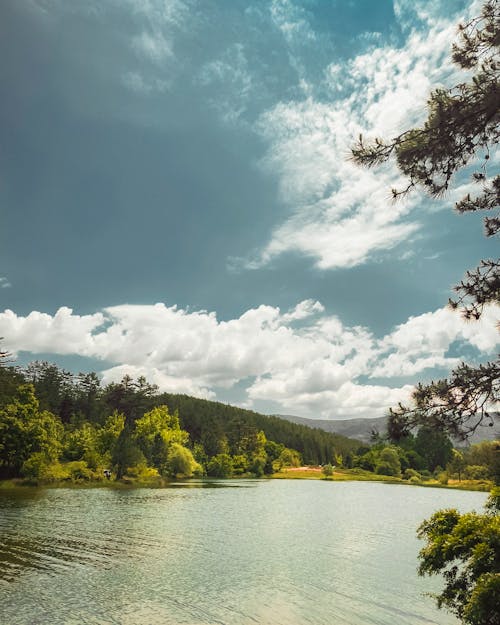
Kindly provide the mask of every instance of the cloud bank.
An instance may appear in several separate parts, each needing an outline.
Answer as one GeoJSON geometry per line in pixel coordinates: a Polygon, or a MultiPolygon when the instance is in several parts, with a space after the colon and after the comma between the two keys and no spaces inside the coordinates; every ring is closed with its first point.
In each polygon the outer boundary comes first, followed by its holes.
{"type": "Polygon", "coordinates": [[[345,325],[334,315],[328,314],[319,302],[306,299],[285,313],[276,307],[262,305],[248,310],[239,317],[226,321],[218,320],[214,312],[185,310],[164,304],[115,306],[87,315],[76,315],[70,308],[62,307],[53,315],[34,311],[23,317],[9,310],[0,314],[0,335],[5,337],[5,347],[13,352],[47,353],[63,355],[75,354],[114,364],[101,372],[105,382],[120,380],[127,373],[133,376],[142,375],[165,391],[186,393],[207,398],[216,398],[218,390],[243,386],[245,396],[241,402],[250,407],[257,402],[271,402],[279,410],[326,418],[368,417],[381,415],[392,405],[408,398],[412,388],[409,377],[438,369],[448,370],[460,361],[449,353],[453,350],[473,349],[484,356],[492,353],[499,341],[495,326],[498,315],[498,307],[488,307],[479,323],[465,323],[459,315],[445,308],[410,318],[381,339],[374,336],[367,327],[345,325]]]}

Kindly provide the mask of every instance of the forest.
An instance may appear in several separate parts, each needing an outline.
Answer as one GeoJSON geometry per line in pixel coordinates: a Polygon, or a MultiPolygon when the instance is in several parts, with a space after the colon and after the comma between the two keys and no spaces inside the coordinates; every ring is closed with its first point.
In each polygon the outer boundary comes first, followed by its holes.
{"type": "Polygon", "coordinates": [[[97,374],[92,372],[75,375],[49,362],[36,361],[23,368],[5,365],[0,367],[0,479],[20,478],[29,483],[105,481],[109,479],[140,483],[162,479],[187,478],[195,476],[224,477],[271,475],[289,467],[305,465],[324,466],[326,476],[332,466],[357,474],[361,472],[402,479],[418,484],[434,478],[444,485],[449,479],[499,481],[498,442],[485,442],[460,450],[455,449],[445,433],[424,426],[396,441],[376,434],[370,447],[349,438],[222,403],[177,394],[161,393],[143,377],[134,380],[126,375],[120,382],[103,386],[97,374]]]}

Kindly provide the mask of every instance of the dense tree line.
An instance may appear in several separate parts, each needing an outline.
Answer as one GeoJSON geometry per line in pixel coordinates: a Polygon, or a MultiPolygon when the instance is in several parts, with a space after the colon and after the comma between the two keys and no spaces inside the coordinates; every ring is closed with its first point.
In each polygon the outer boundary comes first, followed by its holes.
{"type": "Polygon", "coordinates": [[[71,479],[100,479],[107,468],[120,480],[126,475],[137,478],[206,475],[221,476],[270,474],[283,467],[333,462],[360,447],[357,441],[232,406],[182,395],[162,394],[143,377],[134,380],[126,375],[121,382],[103,386],[96,373],[82,373],[75,376],[51,363],[36,361],[23,370],[8,366],[0,366],[0,477],[22,476],[46,480],[71,479]]]}
{"type": "Polygon", "coordinates": [[[435,477],[446,483],[449,479],[499,480],[498,443],[484,443],[462,451],[455,450],[446,434],[428,427],[392,439],[376,437],[370,448],[352,439],[225,404],[178,394],[161,393],[143,378],[134,380],[126,375],[121,382],[103,386],[95,373],[73,375],[51,363],[35,361],[22,370],[9,366],[0,367],[0,477],[21,476],[49,481],[63,479],[103,479],[104,469],[110,469],[119,480],[126,476],[137,478],[206,475],[225,477],[236,475],[266,475],[287,466],[326,465],[368,471],[380,475],[409,479],[416,483],[435,477]]]}

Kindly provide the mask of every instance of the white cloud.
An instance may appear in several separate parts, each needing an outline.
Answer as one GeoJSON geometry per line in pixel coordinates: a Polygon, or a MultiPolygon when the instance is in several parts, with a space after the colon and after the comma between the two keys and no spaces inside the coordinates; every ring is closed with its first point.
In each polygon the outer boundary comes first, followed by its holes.
{"type": "MultiPolygon", "coordinates": [[[[264,170],[278,177],[282,201],[290,209],[290,216],[275,228],[267,244],[253,257],[245,259],[247,268],[256,268],[270,262],[279,255],[291,251],[312,257],[320,269],[351,267],[365,262],[382,250],[387,250],[412,237],[420,226],[414,209],[423,209],[423,198],[417,192],[404,201],[394,204],[390,199],[390,188],[405,186],[395,166],[390,165],[367,171],[347,161],[351,146],[359,134],[390,137],[421,121],[425,115],[425,103],[431,89],[439,85],[451,85],[458,80],[457,70],[450,61],[450,47],[456,33],[456,18],[447,21],[440,13],[439,19],[427,20],[425,30],[409,32],[404,46],[378,45],[344,63],[333,63],[326,69],[322,84],[316,84],[312,91],[323,94],[321,99],[311,96],[304,100],[281,102],[260,116],[255,130],[268,142],[268,151],[261,164],[264,170]],[[325,89],[330,95],[330,101],[324,100],[325,89]]],[[[298,28],[305,29],[307,25],[290,2],[273,3],[273,20],[284,32],[294,36],[298,28]]],[[[401,21],[409,8],[402,4],[396,9],[401,21]]],[[[426,205],[434,204],[426,199],[426,205]]]]}
{"type": "Polygon", "coordinates": [[[305,300],[289,311],[281,312],[279,308],[263,305],[246,311],[239,318],[219,322],[215,313],[204,311],[191,312],[163,304],[114,306],[90,315],[77,316],[68,308],[60,308],[54,316],[34,311],[24,318],[9,310],[0,314],[0,335],[5,337],[5,347],[14,353],[22,350],[33,353],[77,354],[112,363],[102,374],[105,382],[119,380],[126,373],[134,377],[143,375],[164,390],[215,399],[219,388],[230,388],[238,384],[247,387],[243,402],[270,401],[277,403],[281,411],[293,411],[311,416],[334,417],[375,416],[383,414],[389,406],[408,398],[412,388],[403,378],[437,367],[448,369],[457,363],[457,358],[449,356],[450,348],[473,347],[489,355],[499,341],[494,325],[499,313],[498,307],[488,307],[479,323],[467,323],[456,313],[445,308],[411,318],[381,339],[377,339],[368,328],[345,326],[337,316],[327,313],[319,302],[305,300]],[[362,378],[377,378],[378,384],[363,384],[362,378]],[[390,378],[398,378],[395,385],[390,378]]]}
{"type": "MultiPolygon", "coordinates": [[[[186,2],[179,0],[126,0],[126,4],[130,6],[133,12],[145,18],[150,25],[174,25],[179,26],[184,22],[188,9],[186,2]]],[[[117,0],[120,4],[123,0],[117,0]]]]}
{"type": "Polygon", "coordinates": [[[189,10],[187,4],[179,0],[128,0],[128,5],[135,17],[134,24],[137,31],[131,38],[130,45],[140,61],[136,67],[123,72],[121,76],[122,83],[131,90],[144,95],[163,92],[171,86],[175,69],[179,62],[174,53],[174,43],[177,35],[184,29],[189,10]],[[146,64],[140,62],[144,60],[150,62],[146,64]]]}
{"type": "Polygon", "coordinates": [[[84,356],[93,356],[93,340],[92,333],[104,323],[105,319],[104,315],[100,312],[84,316],[74,315],[72,309],[65,307],[60,307],[54,316],[34,310],[25,317],[19,316],[9,309],[0,314],[0,326],[8,337],[6,341],[13,352],[26,351],[36,353],[74,354],[78,353],[84,356]]]}
{"type": "Polygon", "coordinates": [[[4,277],[0,277],[0,288],[8,288],[12,286],[8,278],[4,277]]]}
{"type": "Polygon", "coordinates": [[[148,78],[137,72],[128,72],[122,77],[122,81],[125,86],[138,94],[147,95],[153,92],[163,92],[170,88],[170,83],[168,80],[164,80],[157,78],[148,78]]]}
{"type": "Polygon", "coordinates": [[[196,80],[201,86],[217,85],[218,94],[216,98],[209,99],[210,105],[218,111],[223,121],[233,123],[238,120],[245,111],[252,93],[253,85],[252,75],[249,70],[243,44],[234,44],[224,52],[221,58],[206,63],[201,69],[196,80]]]}
{"type": "Polygon", "coordinates": [[[374,251],[391,248],[416,231],[418,223],[402,221],[416,202],[415,197],[393,204],[390,199],[390,188],[400,181],[392,168],[385,166],[375,172],[359,168],[347,160],[348,149],[353,137],[359,135],[360,127],[349,111],[309,100],[294,104],[280,104],[260,119],[260,132],[272,145],[261,166],[276,173],[280,180],[280,191],[283,201],[294,208],[292,216],[275,230],[269,243],[251,263],[253,267],[266,263],[285,251],[296,251],[316,258],[316,265],[323,269],[353,266],[365,261],[374,251]]]}
{"type": "Polygon", "coordinates": [[[289,0],[273,0],[270,6],[270,11],[272,22],[281,32],[289,45],[297,44],[301,44],[306,40],[316,40],[316,35],[309,23],[306,17],[304,8],[295,4],[289,0]]]}
{"type": "Polygon", "coordinates": [[[166,58],[173,56],[172,45],[165,38],[161,32],[155,32],[155,33],[143,31],[140,35],[135,36],[132,41],[132,45],[138,54],[146,57],[156,63],[164,62],[166,58]]]}
{"type": "Polygon", "coordinates": [[[121,381],[125,375],[129,376],[136,379],[141,376],[146,377],[149,383],[157,385],[160,389],[165,390],[171,393],[180,393],[202,398],[207,399],[215,399],[217,394],[205,387],[197,385],[192,379],[170,376],[156,368],[127,365],[119,365],[104,371],[102,377],[103,384],[116,383],[121,381]]]}

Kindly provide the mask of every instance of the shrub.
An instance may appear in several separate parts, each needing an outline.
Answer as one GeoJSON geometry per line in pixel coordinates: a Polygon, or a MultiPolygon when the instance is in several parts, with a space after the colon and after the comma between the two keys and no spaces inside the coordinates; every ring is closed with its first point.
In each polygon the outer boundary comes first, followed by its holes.
{"type": "Polygon", "coordinates": [[[334,471],[334,467],[330,464],[327,464],[323,466],[322,471],[323,475],[327,477],[329,477],[333,475],[334,471]]]}
{"type": "Polygon", "coordinates": [[[489,471],[487,466],[482,465],[471,465],[467,466],[464,472],[466,478],[476,480],[488,479],[489,475],[489,471]]]}
{"type": "Polygon", "coordinates": [[[404,471],[404,479],[411,480],[412,478],[416,478],[420,483],[421,480],[421,474],[417,471],[413,469],[409,468],[404,471]]]}
{"type": "Polygon", "coordinates": [[[167,457],[167,461],[164,468],[166,474],[171,477],[179,476],[180,477],[192,477],[195,473],[200,474],[202,470],[199,464],[195,460],[190,450],[178,443],[172,443],[169,447],[167,457]]]}
{"type": "Polygon", "coordinates": [[[233,473],[233,465],[231,457],[227,454],[219,454],[213,457],[212,457],[208,464],[207,469],[208,476],[224,478],[230,477],[233,473]]]}
{"type": "Polygon", "coordinates": [[[85,461],[73,461],[63,465],[64,469],[68,472],[69,478],[73,481],[89,481],[98,477],[94,472],[90,469],[85,461]]]}
{"type": "Polygon", "coordinates": [[[128,468],[126,472],[127,476],[136,478],[139,480],[146,480],[154,478],[159,477],[159,473],[157,469],[147,466],[146,462],[142,462],[137,465],[128,468]]]}
{"type": "Polygon", "coordinates": [[[441,485],[446,485],[448,484],[448,474],[444,471],[438,475],[437,479],[441,485]]]}

